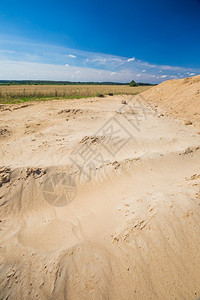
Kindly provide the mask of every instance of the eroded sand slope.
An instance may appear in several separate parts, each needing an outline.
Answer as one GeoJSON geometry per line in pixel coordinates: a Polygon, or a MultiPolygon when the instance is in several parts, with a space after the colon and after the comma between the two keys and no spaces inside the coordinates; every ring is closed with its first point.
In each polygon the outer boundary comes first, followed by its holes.
{"type": "MultiPolygon", "coordinates": [[[[144,97],[116,96],[112,97],[32,103],[27,105],[2,106],[0,114],[1,127],[0,144],[0,186],[0,299],[155,299],[197,299],[200,295],[200,223],[200,137],[197,126],[184,126],[184,122],[166,115],[162,104],[156,108],[144,97]],[[122,100],[128,104],[121,104],[122,100]]],[[[153,89],[159,94],[158,86],[147,91],[149,97],[153,95],[153,89]]],[[[177,91],[181,84],[177,81],[177,91]]],[[[197,120],[194,116],[193,123],[197,120]]]]}
{"type": "Polygon", "coordinates": [[[148,101],[152,101],[155,105],[159,105],[165,112],[171,116],[181,118],[184,122],[189,120],[195,125],[200,126],[200,75],[191,77],[177,80],[172,80],[166,81],[157,86],[150,89],[143,93],[143,95],[148,101]]]}

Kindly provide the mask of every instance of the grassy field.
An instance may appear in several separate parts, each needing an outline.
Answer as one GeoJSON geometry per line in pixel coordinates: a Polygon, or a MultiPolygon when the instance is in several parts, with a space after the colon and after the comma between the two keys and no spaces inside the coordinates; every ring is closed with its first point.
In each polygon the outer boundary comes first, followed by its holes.
{"type": "Polygon", "coordinates": [[[24,102],[31,101],[35,101],[53,99],[58,99],[81,98],[98,96],[101,94],[106,95],[110,93],[115,94],[113,95],[120,94],[130,94],[132,95],[137,94],[151,87],[149,86],[145,86],[131,87],[128,85],[16,85],[10,86],[0,86],[0,103],[3,104],[24,102]]]}

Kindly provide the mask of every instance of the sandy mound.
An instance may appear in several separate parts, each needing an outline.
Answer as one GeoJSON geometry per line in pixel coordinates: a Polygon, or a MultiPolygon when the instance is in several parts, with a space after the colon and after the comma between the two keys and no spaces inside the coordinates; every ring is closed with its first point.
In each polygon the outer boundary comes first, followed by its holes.
{"type": "Polygon", "coordinates": [[[148,101],[152,101],[153,103],[161,106],[165,112],[172,116],[177,117],[181,119],[187,123],[187,121],[190,121],[199,127],[200,127],[200,75],[192,77],[183,79],[166,81],[150,89],[143,93],[143,95],[148,101]]]}
{"type": "MultiPolygon", "coordinates": [[[[0,114],[1,128],[5,129],[0,137],[0,299],[95,299],[197,299],[200,295],[200,227],[199,223],[200,211],[200,136],[194,126],[186,126],[182,121],[170,117],[141,97],[116,96],[112,97],[34,103],[26,106],[2,106],[0,114]]],[[[180,94],[199,83],[187,84],[184,80],[163,83],[147,92],[149,96],[157,93],[165,99],[162,89],[172,85],[178,94],[177,85],[180,85],[180,94]]],[[[170,87],[169,97],[172,106],[174,99],[170,87]]]]}

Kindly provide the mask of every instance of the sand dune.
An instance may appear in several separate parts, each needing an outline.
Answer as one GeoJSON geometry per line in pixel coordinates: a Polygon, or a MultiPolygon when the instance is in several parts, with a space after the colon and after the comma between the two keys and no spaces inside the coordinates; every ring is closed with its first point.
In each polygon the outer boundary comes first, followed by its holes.
{"type": "Polygon", "coordinates": [[[171,116],[179,118],[186,122],[189,120],[196,126],[200,127],[200,75],[191,77],[177,80],[172,80],[166,81],[159,85],[143,93],[143,95],[148,101],[152,101],[156,105],[160,105],[165,112],[171,116]]]}
{"type": "Polygon", "coordinates": [[[200,87],[200,77],[166,82],[147,91],[140,96],[116,96],[112,97],[31,103],[24,105],[1,105],[0,120],[0,239],[0,299],[149,299],[198,299],[200,295],[200,227],[199,223],[200,211],[200,142],[198,113],[199,109],[197,92],[200,87]],[[187,126],[183,123],[186,118],[194,124],[187,126]]]}

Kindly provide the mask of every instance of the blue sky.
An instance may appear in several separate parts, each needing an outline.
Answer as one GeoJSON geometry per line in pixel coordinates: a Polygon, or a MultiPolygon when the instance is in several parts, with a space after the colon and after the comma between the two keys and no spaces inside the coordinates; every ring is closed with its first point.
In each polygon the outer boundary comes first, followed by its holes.
{"type": "Polygon", "coordinates": [[[115,81],[128,82],[132,80],[158,83],[164,80],[196,75],[200,73],[200,0],[181,0],[150,0],[98,1],[82,1],[78,0],[70,1],[53,0],[28,1],[0,0],[0,79],[33,79],[56,80],[89,81],[115,81]]]}

